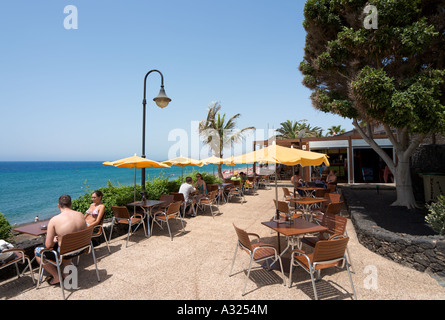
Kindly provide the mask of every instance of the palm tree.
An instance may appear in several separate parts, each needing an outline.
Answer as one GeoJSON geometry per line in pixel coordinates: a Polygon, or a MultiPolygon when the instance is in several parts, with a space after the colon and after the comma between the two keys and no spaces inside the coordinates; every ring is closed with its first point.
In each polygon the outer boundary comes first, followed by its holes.
{"type": "MultiPolygon", "coordinates": [[[[223,158],[223,151],[224,147],[231,146],[241,140],[246,132],[250,130],[255,130],[255,127],[249,127],[239,130],[235,130],[236,124],[236,120],[242,115],[238,113],[231,117],[226,121],[226,114],[221,114],[220,112],[221,106],[219,102],[213,102],[209,105],[207,118],[199,122],[199,134],[205,139],[204,143],[208,144],[212,150],[213,155],[218,157],[223,158]]],[[[220,164],[218,165],[218,174],[220,178],[223,178],[220,164]]]]}
{"type": "Polygon", "coordinates": [[[343,128],[341,128],[341,125],[334,126],[334,125],[329,128],[328,127],[328,131],[326,135],[327,136],[333,136],[338,134],[342,134],[346,132],[347,131],[343,128]]]}
{"type": "Polygon", "coordinates": [[[323,129],[319,127],[311,127],[310,124],[306,124],[307,120],[303,119],[298,121],[287,120],[284,122],[280,123],[281,127],[276,130],[279,134],[276,138],[289,139],[295,139],[307,137],[321,137],[323,129]]]}

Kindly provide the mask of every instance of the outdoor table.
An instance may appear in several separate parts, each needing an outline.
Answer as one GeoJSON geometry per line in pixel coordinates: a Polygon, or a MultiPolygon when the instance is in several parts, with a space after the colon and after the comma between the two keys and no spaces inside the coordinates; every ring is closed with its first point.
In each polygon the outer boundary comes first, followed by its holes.
{"type": "Polygon", "coordinates": [[[289,199],[288,201],[301,205],[303,209],[303,213],[306,218],[306,220],[311,221],[313,217],[311,213],[311,206],[315,204],[325,202],[329,200],[325,198],[323,198],[301,197],[303,198],[297,199],[289,199]]]}
{"type": "Polygon", "coordinates": [[[137,206],[142,208],[147,219],[147,236],[150,237],[151,235],[150,231],[150,227],[149,220],[150,222],[151,211],[153,207],[165,203],[165,201],[155,200],[145,200],[143,201],[138,201],[127,204],[129,206],[137,206]]]}
{"type": "MultiPolygon", "coordinates": [[[[328,228],[305,220],[300,218],[297,218],[290,221],[279,220],[275,221],[274,220],[270,221],[262,222],[262,224],[268,227],[277,232],[278,250],[280,257],[291,247],[292,251],[297,244],[301,236],[309,233],[313,233],[322,232],[328,230],[328,228]],[[287,237],[288,241],[288,245],[283,252],[281,252],[280,239],[280,233],[287,237]]],[[[274,261],[271,266],[275,263],[274,261]]]]}
{"type": "Polygon", "coordinates": [[[12,229],[12,231],[30,235],[38,237],[43,237],[47,234],[47,229],[42,229],[41,227],[45,225],[47,226],[50,220],[48,219],[49,220],[45,220],[32,223],[23,225],[17,227],[12,229]]]}
{"type": "MultiPolygon", "coordinates": [[[[42,226],[48,226],[48,224],[50,220],[48,219],[49,220],[44,220],[28,224],[22,225],[12,229],[12,231],[38,237],[42,238],[42,242],[45,246],[45,238],[47,231],[47,229],[42,229],[42,226]]],[[[24,269],[21,274],[22,275],[25,273],[28,268],[28,264],[24,269]]],[[[31,265],[35,260],[35,255],[31,260],[31,265]]]]}
{"type": "Polygon", "coordinates": [[[315,194],[314,194],[316,190],[325,190],[324,188],[318,187],[298,187],[295,189],[301,190],[305,193],[306,197],[315,197],[315,194]]]}

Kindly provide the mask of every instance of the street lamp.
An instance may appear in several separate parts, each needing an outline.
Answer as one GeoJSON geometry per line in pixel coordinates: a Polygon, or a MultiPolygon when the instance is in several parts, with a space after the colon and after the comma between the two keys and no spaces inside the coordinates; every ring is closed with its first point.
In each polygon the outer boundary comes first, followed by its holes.
{"type": "MultiPolygon", "coordinates": [[[[145,76],[144,81],[144,86],[143,103],[142,101],[143,107],[143,117],[142,140],[142,157],[146,159],[145,150],[145,133],[146,111],[146,84],[147,78],[150,73],[155,72],[159,73],[161,77],[161,87],[158,96],[153,99],[160,108],[164,108],[168,105],[171,100],[166,94],[164,89],[163,76],[161,72],[153,69],[148,72],[145,76]]],[[[144,201],[146,192],[145,189],[145,168],[142,168],[141,175],[141,192],[142,198],[144,201]]]]}

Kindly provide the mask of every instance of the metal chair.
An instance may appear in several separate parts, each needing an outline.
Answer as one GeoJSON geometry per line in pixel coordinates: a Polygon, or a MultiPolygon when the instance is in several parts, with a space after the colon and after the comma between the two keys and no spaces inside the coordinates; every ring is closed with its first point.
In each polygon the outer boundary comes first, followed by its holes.
{"type": "MultiPolygon", "coordinates": [[[[274,199],[273,199],[275,206],[280,217],[287,218],[291,218],[293,219],[302,217],[302,214],[297,213],[296,210],[291,210],[289,206],[289,203],[285,201],[281,201],[274,199]]],[[[273,220],[277,220],[275,219],[278,217],[274,216],[273,220]]]]}
{"type": "Polygon", "coordinates": [[[27,263],[30,271],[31,277],[34,284],[35,280],[31,265],[31,262],[28,256],[26,255],[24,249],[12,248],[10,249],[6,249],[0,252],[0,256],[2,259],[0,262],[0,269],[2,269],[12,265],[15,265],[18,279],[22,276],[19,270],[18,265],[19,262],[23,264],[27,263]]]}
{"type": "Polygon", "coordinates": [[[250,260],[249,267],[244,286],[242,294],[244,296],[248,278],[249,278],[252,265],[252,262],[257,262],[264,261],[270,259],[274,257],[276,262],[277,258],[280,263],[281,271],[283,279],[283,284],[286,285],[286,282],[283,270],[281,259],[276,249],[273,245],[259,242],[252,244],[250,240],[249,236],[254,236],[260,239],[259,235],[252,233],[248,233],[244,230],[240,229],[233,224],[234,227],[237,234],[238,239],[231,267],[229,274],[229,278],[231,276],[235,260],[237,253],[239,247],[244,251],[249,254],[250,260]]]}
{"type": "Polygon", "coordinates": [[[315,283],[314,274],[317,273],[316,277],[319,281],[321,270],[338,266],[343,267],[345,264],[351,284],[354,299],[356,299],[356,294],[349,268],[349,264],[345,253],[349,239],[350,238],[343,235],[335,235],[327,240],[321,240],[316,243],[313,253],[309,254],[301,250],[297,249],[292,250],[289,279],[289,289],[292,284],[292,277],[293,267],[297,266],[301,267],[310,274],[315,297],[318,301],[318,297],[315,283]]]}
{"type": "Polygon", "coordinates": [[[183,229],[183,233],[185,231],[182,218],[180,212],[181,203],[179,202],[172,202],[167,208],[167,210],[155,212],[153,215],[152,223],[151,228],[151,233],[152,231],[154,222],[157,222],[166,223],[171,240],[173,241],[173,237],[171,233],[169,222],[170,218],[171,219],[179,218],[183,229]]]}
{"type": "Polygon", "coordinates": [[[181,202],[181,207],[183,207],[183,211],[182,216],[184,219],[185,215],[186,208],[188,205],[192,205],[192,210],[193,208],[194,215],[196,215],[196,209],[191,200],[185,201],[185,198],[183,193],[176,192],[172,192],[169,194],[174,196],[174,201],[177,202],[181,202]]]}
{"type": "Polygon", "coordinates": [[[103,228],[103,224],[105,216],[105,213],[104,213],[99,223],[95,226],[94,225],[93,231],[92,238],[99,238],[102,234],[103,236],[108,249],[109,253],[111,253],[111,250],[110,250],[107,237],[103,228]]]}
{"type": "Polygon", "coordinates": [[[228,195],[228,202],[232,197],[237,196],[243,199],[241,203],[245,202],[245,198],[243,193],[242,190],[241,184],[239,180],[234,180],[233,183],[234,183],[233,187],[230,188],[228,195]]]}
{"type": "Polygon", "coordinates": [[[217,206],[219,212],[219,204],[217,200],[218,190],[215,190],[210,192],[209,193],[207,197],[200,198],[198,202],[198,208],[200,208],[203,210],[204,207],[207,206],[209,207],[213,218],[214,218],[214,215],[212,207],[215,205],[217,206]]]}
{"type": "Polygon", "coordinates": [[[129,212],[127,207],[123,206],[112,206],[112,209],[114,216],[112,220],[112,224],[109,238],[111,242],[113,229],[115,223],[120,224],[128,224],[128,230],[126,243],[126,247],[128,246],[128,242],[130,234],[134,234],[140,225],[143,224],[144,232],[147,236],[147,233],[143,214],[135,213],[131,216],[129,212]],[[130,228],[136,224],[134,231],[130,228]]]}
{"type": "Polygon", "coordinates": [[[100,278],[94,251],[91,239],[92,237],[94,227],[92,226],[83,230],[67,234],[62,237],[60,241],[61,244],[58,251],[54,250],[51,248],[46,248],[41,251],[41,260],[39,270],[39,276],[37,286],[38,290],[43,273],[43,265],[48,263],[53,265],[57,268],[63,299],[65,300],[64,288],[61,266],[64,259],[71,259],[79,255],[91,253],[93,257],[93,260],[95,265],[98,282],[100,282],[100,278]],[[51,257],[46,255],[51,252],[52,253],[51,257]]]}

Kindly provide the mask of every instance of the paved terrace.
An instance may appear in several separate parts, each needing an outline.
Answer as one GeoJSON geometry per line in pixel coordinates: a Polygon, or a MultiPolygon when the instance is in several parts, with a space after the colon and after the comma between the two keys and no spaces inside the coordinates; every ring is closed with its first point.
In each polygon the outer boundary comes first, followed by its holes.
{"type": "MultiPolygon", "coordinates": [[[[268,271],[255,264],[247,285],[245,297],[241,296],[249,260],[245,253],[238,251],[233,277],[228,276],[237,239],[232,223],[250,232],[258,233],[267,242],[276,244],[277,236],[260,223],[270,219],[274,213],[273,199],[276,191],[272,188],[268,190],[258,190],[256,195],[246,195],[246,202],[242,204],[234,202],[220,206],[221,213],[213,219],[209,211],[194,218],[186,218],[186,234],[177,234],[171,242],[167,230],[161,231],[155,224],[152,238],[146,238],[141,230],[130,237],[129,246],[125,248],[126,236],[120,236],[111,240],[110,247],[113,253],[109,254],[104,243],[96,248],[101,282],[97,282],[92,256],[86,255],[82,256],[79,266],[79,289],[65,292],[68,300],[143,300],[161,299],[202,300],[307,300],[314,299],[310,277],[302,268],[295,268],[292,287],[283,286],[280,271],[268,271]]],[[[352,275],[358,299],[375,300],[410,299],[445,299],[445,288],[429,275],[398,264],[373,253],[358,243],[352,223],[349,220],[347,230],[350,237],[349,248],[352,260],[353,270],[352,275]],[[371,271],[376,272],[376,278],[371,279],[371,271]]],[[[0,299],[25,300],[36,299],[61,300],[61,289],[44,282],[37,291],[33,285],[28,273],[25,277],[19,278],[15,277],[0,283],[0,299]]],[[[322,271],[322,280],[317,283],[319,299],[350,300],[352,293],[346,269],[338,269],[334,271],[322,271]]],[[[180,231],[179,224],[172,221],[173,231],[180,231]]],[[[287,244],[282,236],[282,249],[287,244]]],[[[280,187],[278,196],[282,199],[282,192],[280,187]]],[[[285,272],[286,280],[289,274],[285,272]]]]}

